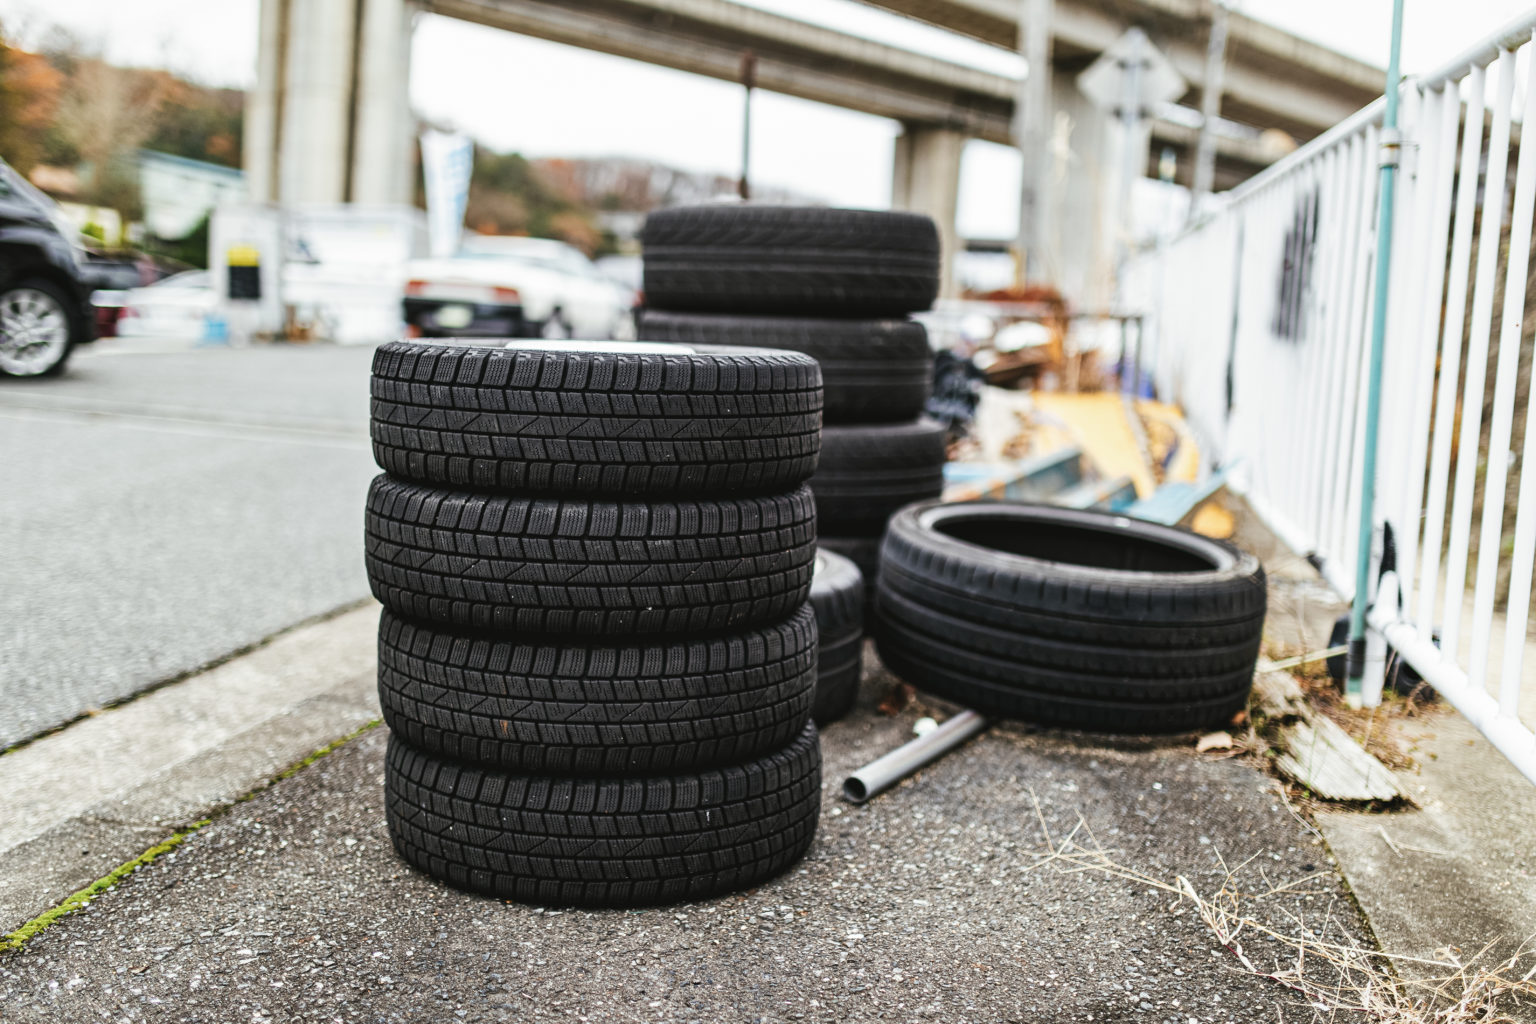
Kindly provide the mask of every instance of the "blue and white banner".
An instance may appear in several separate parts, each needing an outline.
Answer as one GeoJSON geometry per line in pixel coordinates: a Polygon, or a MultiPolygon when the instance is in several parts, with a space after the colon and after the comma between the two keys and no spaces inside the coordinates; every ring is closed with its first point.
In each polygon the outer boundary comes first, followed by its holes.
{"type": "Polygon", "coordinates": [[[426,130],[420,138],[427,207],[429,249],[433,258],[452,256],[460,247],[473,161],[474,143],[464,134],[426,130]]]}

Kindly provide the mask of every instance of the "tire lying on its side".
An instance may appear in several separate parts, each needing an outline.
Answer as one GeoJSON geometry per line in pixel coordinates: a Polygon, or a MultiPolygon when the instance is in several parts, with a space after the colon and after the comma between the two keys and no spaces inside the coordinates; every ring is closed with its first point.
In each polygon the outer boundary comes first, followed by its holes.
{"type": "Polygon", "coordinates": [[[386,823],[397,852],[409,863],[455,886],[505,899],[552,906],[626,907],[706,898],[758,884],[785,870],[802,856],[813,840],[820,809],[821,754],[814,725],[808,725],[790,745],[745,763],[690,773],[627,779],[594,779],[508,774],[441,759],[391,737],[385,766],[386,823]]]}
{"type": "Polygon", "coordinates": [[[1246,705],[1261,637],[1266,604],[1265,575],[1256,558],[1228,544],[1185,531],[1104,513],[986,502],[949,505],[926,503],[903,509],[891,522],[882,548],[878,596],[877,646],[882,660],[897,674],[920,688],[988,714],[1095,731],[1143,733],[1184,731],[1222,725],[1246,705]]]}
{"type": "Polygon", "coordinates": [[[938,421],[923,417],[907,423],[860,426],[827,426],[823,431],[820,465],[810,484],[815,497],[820,530],[826,534],[844,536],[879,536],[890,516],[907,504],[938,497],[943,489],[943,469],[946,459],[945,429],[938,421]]]}
{"type": "Polygon", "coordinates": [[[642,502],[513,497],[452,491],[380,477],[370,487],[365,518],[365,563],[372,592],[386,607],[408,619],[506,634],[616,634],[673,633],[736,629],[787,619],[808,597],[815,553],[815,504],[805,486],[777,496],[642,502]]]}
{"type": "Polygon", "coordinates": [[[656,211],[647,217],[641,236],[644,251],[643,288],[648,304],[660,309],[741,314],[865,316],[897,316],[930,308],[938,292],[940,249],[936,226],[930,217],[911,213],[807,207],[709,204],[656,211]]]}
{"type": "Polygon", "coordinates": [[[648,310],[642,316],[639,327],[641,338],[692,345],[736,345],[796,351],[814,358],[821,367],[824,391],[824,418],[826,423],[874,423],[912,419],[921,413],[932,388],[934,360],[923,325],[910,319],[823,319],[800,317],[706,314],[648,310]]]}
{"type": "Polygon", "coordinates": [[[493,492],[672,497],[777,493],[795,488],[815,470],[821,421],[821,373],[814,360],[798,353],[723,346],[680,347],[590,342],[542,343],[408,341],[387,343],[377,350],[372,373],[371,434],[378,466],[399,479],[493,492]]]}
{"type": "Polygon", "coordinates": [[[378,686],[385,720],[394,734],[414,748],[447,758],[531,774],[624,777],[693,770],[747,761],[791,743],[803,730],[817,685],[817,617],[804,607],[782,623],[708,637],[589,644],[486,637],[410,623],[385,610],[380,623],[378,686]]]}
{"type": "Polygon", "coordinates": [[[853,562],[831,551],[818,549],[809,600],[814,612],[820,638],[817,676],[812,716],[818,727],[845,717],[856,701],[862,668],[865,593],[862,575],[853,562]]]}

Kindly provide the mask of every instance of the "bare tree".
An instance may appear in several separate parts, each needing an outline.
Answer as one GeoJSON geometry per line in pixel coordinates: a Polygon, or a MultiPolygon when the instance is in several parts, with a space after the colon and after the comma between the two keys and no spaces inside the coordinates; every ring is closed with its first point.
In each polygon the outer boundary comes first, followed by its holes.
{"type": "Polygon", "coordinates": [[[116,161],[134,151],[154,132],[162,105],[174,82],[165,72],[125,68],[111,65],[98,55],[73,55],[57,108],[55,124],[62,140],[77,152],[86,169],[82,188],[88,197],[99,197],[114,177],[116,161]]]}

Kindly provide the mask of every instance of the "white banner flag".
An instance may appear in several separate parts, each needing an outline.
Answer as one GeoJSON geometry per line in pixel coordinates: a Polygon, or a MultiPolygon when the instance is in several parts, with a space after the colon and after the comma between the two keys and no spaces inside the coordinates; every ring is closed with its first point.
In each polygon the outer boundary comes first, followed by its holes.
{"type": "Polygon", "coordinates": [[[460,247],[474,152],[473,141],[463,134],[427,130],[421,136],[421,147],[426,196],[430,254],[436,259],[453,255],[460,247]]]}

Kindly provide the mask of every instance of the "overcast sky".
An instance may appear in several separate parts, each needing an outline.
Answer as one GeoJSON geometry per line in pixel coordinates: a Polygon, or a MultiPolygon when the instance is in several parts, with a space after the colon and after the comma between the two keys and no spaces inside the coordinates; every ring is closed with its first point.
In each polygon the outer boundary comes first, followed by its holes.
{"type": "MultiPolygon", "coordinates": [[[[461,128],[496,149],[539,155],[616,155],[646,157],[687,169],[735,174],[740,157],[741,91],[730,84],[428,15],[417,26],[412,73],[412,100],[421,113],[461,128]]],[[[64,25],[120,63],[170,67],[211,84],[248,85],[254,76],[257,0],[0,0],[0,23],[30,41],[48,24],[64,25]]],[[[883,206],[889,202],[891,146],[899,127],[892,121],[759,92],[753,123],[753,179],[849,206],[883,206]]],[[[743,0],[755,6],[1001,73],[1018,73],[1023,65],[1010,54],[844,0],[743,0]]],[[[1386,65],[1391,3],[1387,0],[1240,0],[1237,9],[1365,60],[1386,65]]],[[[1430,70],[1532,7],[1532,0],[1407,0],[1403,52],[1405,71],[1430,70]]],[[[967,149],[962,186],[961,231],[977,237],[1006,235],[1016,219],[1016,158],[1006,148],[973,141],[967,149]]]]}

